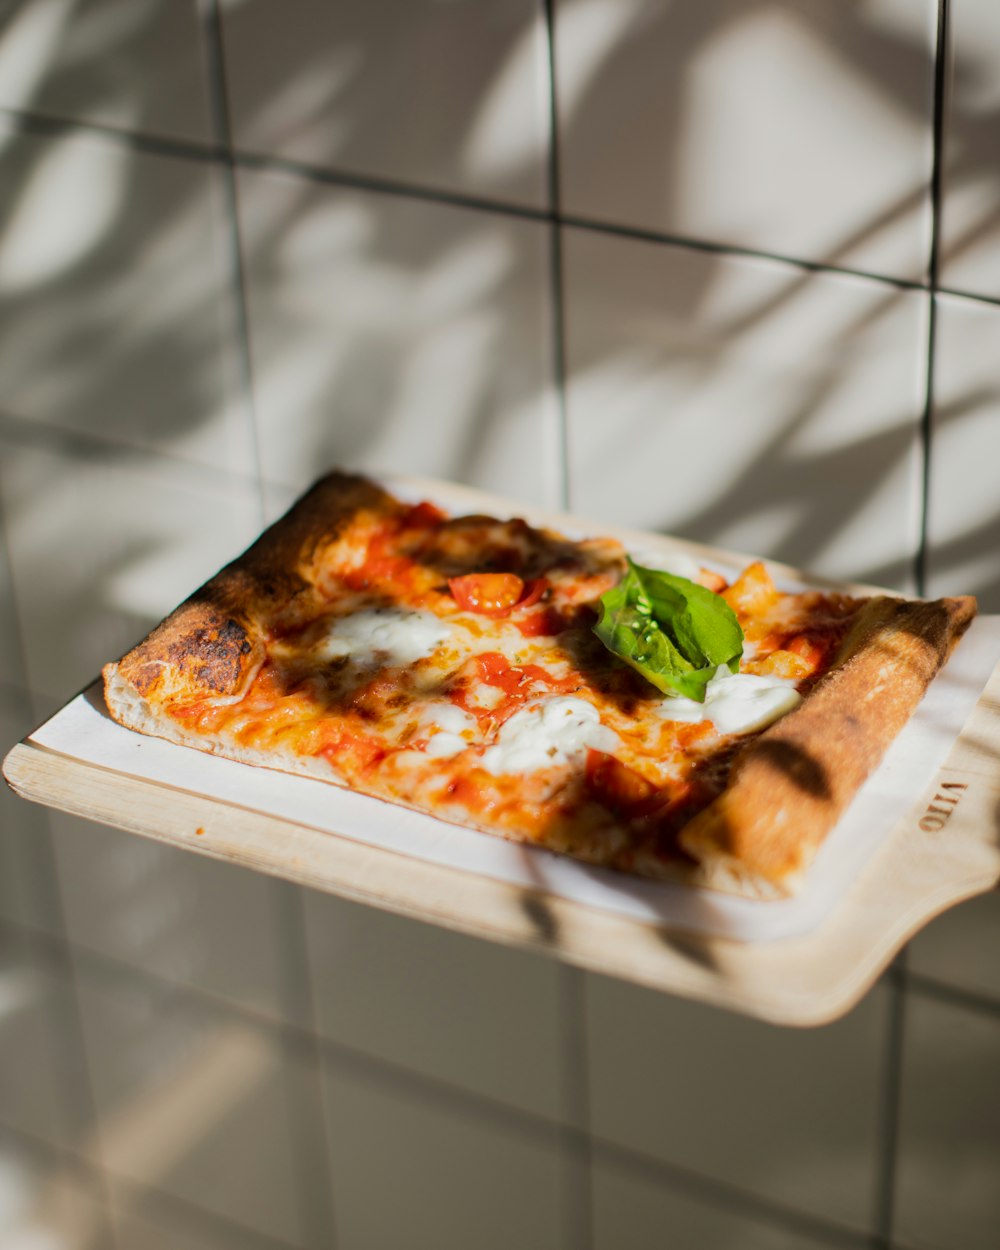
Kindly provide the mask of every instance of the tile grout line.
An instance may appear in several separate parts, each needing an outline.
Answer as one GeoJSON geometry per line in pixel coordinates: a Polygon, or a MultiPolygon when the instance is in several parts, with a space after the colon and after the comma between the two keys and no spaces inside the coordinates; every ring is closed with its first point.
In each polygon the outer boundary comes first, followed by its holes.
{"type": "Polygon", "coordinates": [[[906,948],[898,954],[886,979],[887,997],[887,1016],[876,1130],[878,1146],[873,1189],[873,1227],[872,1250],[888,1250],[892,1246],[895,1209],[896,1172],[898,1159],[903,1064],[908,996],[906,977],[906,948]]]}
{"type": "Polygon", "coordinates": [[[305,181],[341,187],[479,212],[491,213],[541,223],[549,221],[552,215],[549,209],[476,195],[471,193],[401,181],[388,177],[345,169],[319,166],[294,158],[243,149],[234,149],[233,160],[238,167],[261,172],[270,172],[299,177],[305,181]]]}
{"type": "Polygon", "coordinates": [[[266,519],[263,473],[256,405],[246,277],[238,207],[238,192],[227,84],[222,26],[218,0],[200,0],[199,11],[207,55],[207,81],[216,151],[223,171],[223,188],[228,231],[228,268],[235,310],[241,393],[248,426],[252,461],[256,474],[260,520],[262,526],[266,519]]]}
{"type": "Polygon", "coordinates": [[[0,118],[12,124],[20,133],[45,137],[58,137],[73,135],[96,137],[142,153],[205,163],[221,163],[227,159],[225,151],[213,144],[141,130],[127,130],[112,124],[90,119],[81,119],[57,113],[44,113],[29,109],[15,108],[0,104],[0,118]]]}
{"type": "MultiPolygon", "coordinates": [[[[310,1228],[321,1230],[322,1243],[327,1250],[334,1250],[340,1240],[336,1215],[336,1179],[333,1173],[333,1158],[330,1126],[324,1109],[326,1080],[324,1071],[322,1041],[318,1028],[305,907],[304,887],[274,878],[272,898],[277,902],[279,914],[276,919],[282,938],[283,964],[292,969],[288,978],[303,1023],[295,1043],[312,1068],[321,1104],[309,1109],[313,1118],[309,1124],[311,1141],[305,1144],[301,1125],[290,1124],[290,1132],[301,1156],[298,1169],[304,1177],[309,1174],[314,1149],[322,1155],[324,1183],[321,1193],[303,1183],[300,1195],[303,1213],[310,1213],[310,1228]]],[[[295,1090],[289,1090],[289,1107],[294,1106],[295,1090]]]]}
{"type": "Polygon", "coordinates": [[[563,1193],[566,1205],[563,1220],[565,1250],[592,1250],[594,1213],[593,1194],[593,1142],[591,1131],[588,1086],[588,1061],[586,995],[586,973],[577,968],[562,964],[557,982],[561,1068],[561,1098],[564,1123],[561,1143],[565,1169],[563,1193]]]}
{"type": "Polygon", "coordinates": [[[911,996],[917,996],[978,1015],[1000,1020],[1000,999],[958,987],[948,982],[908,969],[906,978],[908,991],[911,996]]]}
{"type": "Polygon", "coordinates": [[[174,450],[154,448],[107,437],[92,431],[36,421],[9,414],[0,409],[0,440],[5,438],[15,440],[21,445],[81,459],[103,459],[104,464],[116,462],[114,458],[141,457],[152,458],[200,474],[204,481],[218,483],[221,479],[236,486],[258,486],[258,476],[256,470],[251,474],[183,455],[174,450]]]}
{"type": "Polygon", "coordinates": [[[556,467],[557,506],[567,511],[570,506],[569,443],[566,386],[566,335],[561,194],[559,123],[556,82],[556,61],[554,0],[544,0],[544,16],[547,53],[549,143],[548,148],[547,183],[549,233],[549,277],[553,350],[553,369],[557,408],[556,467]]]}
{"type": "MultiPolygon", "coordinates": [[[[88,1132],[93,1143],[97,1162],[97,1181],[109,1222],[109,1231],[115,1246],[119,1241],[111,1189],[110,1174],[106,1168],[102,1127],[95,1090],[95,1084],[86,1041],[77,962],[75,957],[73,944],[65,937],[66,968],[69,974],[69,989],[71,1005],[71,1019],[69,1023],[74,1035],[70,1040],[76,1052],[78,1080],[73,1080],[74,1094],[81,1099],[88,1132]],[[77,1085],[82,1085],[82,1090],[77,1093],[77,1085]]],[[[53,833],[51,822],[47,817],[46,826],[48,831],[56,899],[58,904],[60,929],[65,935],[68,931],[65,920],[65,909],[55,865],[55,856],[51,840],[53,833]]]]}
{"type": "MultiPolygon", "coordinates": [[[[208,55],[208,76],[216,144],[224,155],[224,182],[229,231],[230,274],[236,311],[242,390],[257,481],[258,503],[261,526],[267,523],[267,506],[256,398],[244,245],[239,213],[239,197],[226,68],[224,32],[219,0],[201,0],[200,8],[208,55]]],[[[310,1241],[317,1235],[332,1249],[336,1244],[331,1156],[326,1119],[320,1108],[317,1121],[302,1122],[303,1108],[290,1072],[285,1091],[292,1147],[297,1156],[294,1169],[300,1215],[310,1241]],[[317,1147],[323,1154],[322,1184],[311,1186],[307,1178],[314,1173],[307,1158],[317,1147]],[[303,1131],[312,1139],[306,1143],[303,1131]]],[[[291,963],[308,1036],[308,1055],[316,1081],[322,1081],[320,1049],[316,1032],[301,891],[291,884],[273,879],[271,895],[281,916],[276,917],[283,937],[283,964],[291,963]]]]}
{"type": "Polygon", "coordinates": [[[38,930],[0,917],[0,943],[5,934],[15,934],[52,961],[68,963],[75,953],[89,978],[109,980],[133,987],[139,986],[190,1000],[202,1007],[268,1034],[277,1044],[308,1050],[314,1042],[328,1059],[372,1081],[384,1081],[417,1096],[447,1102],[469,1114],[491,1116],[505,1123],[508,1128],[553,1141],[565,1126],[530,1111],[424,1073],[313,1032],[305,1025],[270,1015],[190,983],[174,980],[58,935],[38,930]]]}
{"type": "Polygon", "coordinates": [[[929,517],[934,411],[935,363],[937,331],[937,297],[940,273],[940,235],[941,223],[947,66],[949,54],[949,0],[938,0],[934,85],[934,105],[932,135],[933,152],[930,187],[931,229],[928,262],[928,315],[925,368],[925,402],[921,422],[922,473],[920,527],[915,568],[915,575],[918,595],[926,594],[929,530],[929,517]]]}
{"type": "MultiPolygon", "coordinates": [[[[580,215],[512,203],[343,170],[329,169],[284,157],[235,149],[228,152],[221,148],[84,121],[0,107],[0,116],[19,123],[26,132],[56,135],[70,132],[98,136],[152,155],[232,165],[234,170],[245,169],[294,175],[304,180],[476,211],[514,217],[543,224],[557,220],[561,226],[629,240],[781,265],[804,272],[854,278],[899,290],[930,291],[930,282],[905,278],[692,236],[677,235],[580,215]]],[[[1000,297],[936,286],[935,290],[977,304],[1000,307],[1000,297]]]]}
{"type": "MultiPolygon", "coordinates": [[[[559,1052],[563,1060],[561,1097],[563,1118],[571,1127],[562,1131],[563,1207],[561,1226],[565,1250],[593,1250],[593,1187],[587,1067],[586,983],[583,971],[563,964],[558,971],[557,996],[560,1037],[559,1052]]],[[[556,394],[556,505],[567,511],[571,505],[568,410],[566,387],[567,373],[565,296],[556,51],[554,0],[543,0],[548,75],[549,133],[547,184],[549,215],[549,277],[551,316],[553,382],[556,394]]]]}
{"type": "Polygon", "coordinates": [[[888,286],[895,290],[927,290],[927,283],[919,279],[909,279],[801,257],[693,236],[680,235],[571,213],[564,213],[559,216],[562,226],[654,245],[682,248],[713,255],[763,261],[787,266],[803,272],[855,278],[888,286]]]}
{"type": "MultiPolygon", "coordinates": [[[[934,62],[932,144],[930,188],[930,232],[927,278],[927,323],[923,410],[920,425],[921,472],[919,526],[914,571],[917,595],[924,596],[927,588],[930,495],[932,462],[937,326],[937,292],[939,280],[945,97],[949,43],[949,0],[938,0],[934,62]]],[[[905,945],[895,960],[892,974],[888,979],[888,1019],[880,1113],[880,1150],[877,1179],[874,1250],[892,1247],[895,1229],[895,1202],[900,1145],[903,1091],[902,1087],[908,1001],[909,997],[908,952],[905,945]]]]}

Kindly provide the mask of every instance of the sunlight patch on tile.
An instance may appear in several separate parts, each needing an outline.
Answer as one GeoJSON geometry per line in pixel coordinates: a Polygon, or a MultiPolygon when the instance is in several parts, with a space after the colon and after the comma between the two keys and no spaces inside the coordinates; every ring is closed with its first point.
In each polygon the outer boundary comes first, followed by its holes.
{"type": "Polygon", "coordinates": [[[82,146],[73,136],[50,140],[15,203],[13,215],[0,240],[0,291],[11,296],[42,285],[85,260],[111,231],[125,195],[125,167],[118,152],[106,148],[82,146]],[[73,204],[73,212],[66,212],[68,202],[73,204]]]}

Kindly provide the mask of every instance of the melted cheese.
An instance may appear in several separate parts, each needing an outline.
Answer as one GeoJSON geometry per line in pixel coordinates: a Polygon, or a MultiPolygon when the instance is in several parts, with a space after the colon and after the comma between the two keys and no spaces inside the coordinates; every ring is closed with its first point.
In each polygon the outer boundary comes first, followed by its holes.
{"type": "Polygon", "coordinates": [[[743,734],[762,729],[773,723],[800,703],[802,697],[798,692],[794,681],[789,679],[740,673],[735,675],[721,665],[706,687],[706,697],[703,704],[681,696],[667,697],[656,711],[665,720],[693,723],[710,721],[721,734],[743,734]]]}
{"type": "Polygon", "coordinates": [[[601,723],[597,709],[585,700],[570,696],[555,696],[530,703],[514,714],[501,728],[496,743],[486,750],[482,758],[482,766],[493,775],[535,771],[544,768],[578,762],[584,758],[588,747],[610,752],[620,743],[613,731],[601,723]]]}
{"type": "Polygon", "coordinates": [[[475,732],[477,725],[475,718],[453,703],[438,702],[428,705],[423,716],[423,721],[429,728],[449,732],[455,735],[460,735],[465,731],[475,732]]]}
{"type": "Polygon", "coordinates": [[[451,758],[468,748],[469,742],[457,735],[446,731],[442,731],[432,736],[425,749],[425,754],[434,758],[451,758]]]}
{"type": "Polygon", "coordinates": [[[421,723],[431,734],[424,751],[433,758],[451,758],[470,746],[472,738],[478,732],[478,726],[475,718],[456,705],[442,702],[429,705],[422,715],[421,723]]]}
{"type": "Polygon", "coordinates": [[[375,608],[361,611],[336,620],[316,648],[317,659],[328,660],[347,656],[367,667],[406,666],[430,655],[447,640],[451,632],[449,626],[433,613],[425,610],[405,611],[386,608],[375,608]]]}

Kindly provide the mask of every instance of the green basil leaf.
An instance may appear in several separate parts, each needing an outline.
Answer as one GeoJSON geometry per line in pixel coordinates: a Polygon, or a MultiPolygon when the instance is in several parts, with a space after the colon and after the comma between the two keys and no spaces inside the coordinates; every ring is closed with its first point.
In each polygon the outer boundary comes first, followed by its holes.
{"type": "Polygon", "coordinates": [[[599,599],[600,617],[593,630],[606,647],[638,671],[664,694],[679,694],[703,703],[707,683],[722,663],[737,673],[743,644],[743,632],[730,606],[718,595],[688,579],[663,571],[641,567],[629,559],[624,579],[599,599]]]}

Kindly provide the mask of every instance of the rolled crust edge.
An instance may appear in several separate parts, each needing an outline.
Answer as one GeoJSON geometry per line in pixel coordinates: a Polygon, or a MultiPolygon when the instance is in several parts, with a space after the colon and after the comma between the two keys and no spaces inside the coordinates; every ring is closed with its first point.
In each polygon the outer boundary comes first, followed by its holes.
{"type": "Polygon", "coordinates": [[[798,889],[818,848],[914,711],[976,613],[976,599],[964,596],[931,601],[876,597],[864,605],[834,665],[797,708],[750,743],[736,760],[727,789],[680,832],[680,845],[714,881],[714,887],[745,894],[788,896],[798,889]]]}

